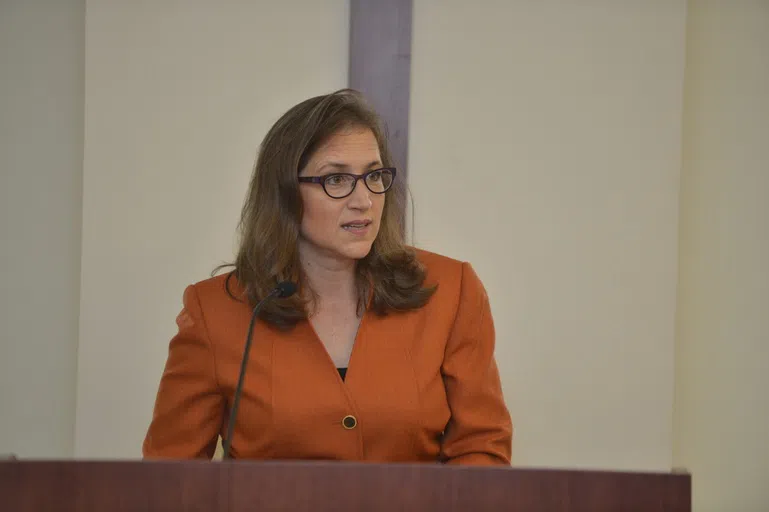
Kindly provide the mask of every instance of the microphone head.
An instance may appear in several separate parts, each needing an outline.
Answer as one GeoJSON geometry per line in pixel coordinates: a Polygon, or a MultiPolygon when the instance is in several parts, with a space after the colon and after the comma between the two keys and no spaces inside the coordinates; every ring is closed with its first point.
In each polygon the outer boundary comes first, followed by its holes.
{"type": "Polygon", "coordinates": [[[278,284],[276,288],[278,292],[278,298],[286,298],[292,296],[297,290],[296,284],[290,281],[283,281],[278,284]]]}

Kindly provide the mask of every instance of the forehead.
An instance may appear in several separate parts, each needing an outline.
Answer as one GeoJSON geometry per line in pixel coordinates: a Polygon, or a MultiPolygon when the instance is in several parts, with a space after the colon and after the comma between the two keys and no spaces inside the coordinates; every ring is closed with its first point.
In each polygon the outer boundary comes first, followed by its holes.
{"type": "Polygon", "coordinates": [[[308,163],[307,172],[321,171],[323,167],[333,164],[337,167],[345,166],[355,170],[362,167],[367,167],[376,162],[381,164],[381,159],[378,142],[372,131],[368,128],[355,127],[344,129],[336,133],[318,147],[308,163]]]}

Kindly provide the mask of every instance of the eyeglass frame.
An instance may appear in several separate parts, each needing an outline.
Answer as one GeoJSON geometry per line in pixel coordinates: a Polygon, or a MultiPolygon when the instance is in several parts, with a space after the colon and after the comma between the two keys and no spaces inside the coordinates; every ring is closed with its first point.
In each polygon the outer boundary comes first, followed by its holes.
{"type": "Polygon", "coordinates": [[[298,177],[298,181],[301,183],[311,183],[320,184],[327,195],[333,199],[342,199],[347,197],[355,191],[359,180],[363,180],[366,187],[371,193],[378,194],[383,194],[390,190],[396,178],[396,167],[383,167],[367,171],[362,174],[343,173],[337,172],[325,174],[325,175],[309,177],[298,177]],[[338,197],[332,196],[326,189],[325,180],[332,176],[351,176],[355,179],[352,189],[346,195],[338,197]],[[366,182],[366,178],[374,172],[390,171],[392,174],[392,181],[389,187],[383,191],[380,192],[371,190],[371,189],[366,182]]]}

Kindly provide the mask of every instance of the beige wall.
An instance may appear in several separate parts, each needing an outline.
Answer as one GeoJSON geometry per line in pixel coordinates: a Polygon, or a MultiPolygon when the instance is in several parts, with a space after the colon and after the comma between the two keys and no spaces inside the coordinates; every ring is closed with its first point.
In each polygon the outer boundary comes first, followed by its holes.
{"type": "Polygon", "coordinates": [[[671,467],[674,329],[677,264],[678,194],[686,5],[683,0],[631,2],[489,2],[415,1],[413,47],[410,176],[415,205],[416,241],[424,246],[472,262],[488,288],[498,331],[498,355],[505,392],[517,426],[513,457],[517,465],[647,469],[667,469],[671,467]]]}
{"type": "Polygon", "coordinates": [[[280,114],[300,99],[345,86],[347,78],[348,8],[346,0],[297,0],[265,3],[259,2],[194,0],[183,5],[173,2],[88,0],[86,12],[85,138],[80,345],[78,367],[75,455],[79,457],[138,457],[151,410],[185,285],[207,277],[216,265],[232,258],[235,229],[259,141],[280,114]]]}
{"type": "Polygon", "coordinates": [[[769,0],[741,0],[727,3],[717,0],[694,0],[690,1],[688,21],[684,153],[680,207],[681,221],[676,384],[674,462],[688,469],[694,473],[694,504],[697,511],[769,511],[769,271],[769,0]]]}
{"type": "Polygon", "coordinates": [[[0,453],[14,453],[23,457],[72,457],[73,451],[78,324],[83,136],[83,90],[84,0],[5,0],[0,3],[0,453]]]}

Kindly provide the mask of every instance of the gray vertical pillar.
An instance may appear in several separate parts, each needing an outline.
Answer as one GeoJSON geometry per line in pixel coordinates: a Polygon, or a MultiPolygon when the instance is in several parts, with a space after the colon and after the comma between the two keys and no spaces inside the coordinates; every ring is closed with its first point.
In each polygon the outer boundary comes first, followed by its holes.
{"type": "Polygon", "coordinates": [[[349,86],[362,92],[378,111],[386,123],[392,152],[399,172],[399,179],[406,179],[408,147],[408,132],[410,80],[412,12],[412,0],[350,0],[349,86]]]}

